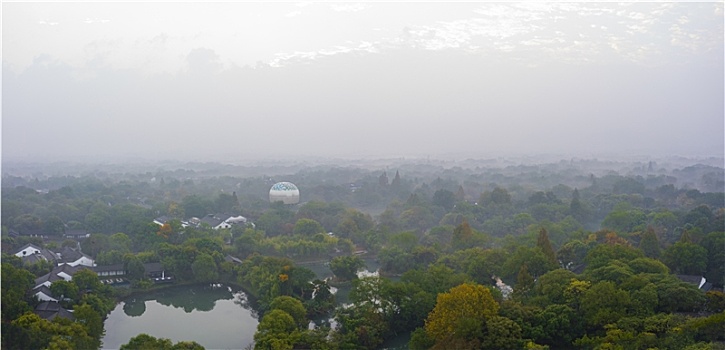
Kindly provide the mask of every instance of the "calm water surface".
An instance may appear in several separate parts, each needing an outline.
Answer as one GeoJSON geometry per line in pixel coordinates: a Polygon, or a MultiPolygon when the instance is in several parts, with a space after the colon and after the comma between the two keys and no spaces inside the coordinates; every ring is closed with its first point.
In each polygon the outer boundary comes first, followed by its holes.
{"type": "Polygon", "coordinates": [[[105,321],[106,334],[103,340],[103,349],[117,349],[139,333],[146,333],[155,337],[171,339],[174,343],[181,341],[195,341],[208,349],[242,349],[253,342],[253,337],[258,323],[256,313],[250,305],[244,293],[237,289],[223,285],[195,285],[174,287],[129,299],[118,304],[105,321]]]}
{"type": "MultiPolygon", "coordinates": [[[[138,334],[145,333],[158,338],[169,338],[175,343],[179,341],[195,341],[208,349],[242,349],[252,343],[258,322],[256,311],[242,291],[225,285],[196,285],[174,287],[128,299],[118,304],[105,321],[106,336],[102,339],[104,349],[117,349],[138,334]]],[[[323,279],[333,275],[326,264],[317,263],[302,266],[309,268],[315,272],[317,278],[323,279]]],[[[349,303],[350,284],[335,289],[337,302],[341,304],[349,303]]],[[[379,266],[372,258],[365,258],[366,270],[359,273],[360,276],[375,274],[379,266]]],[[[317,319],[316,323],[335,323],[332,319],[317,319]]]]}

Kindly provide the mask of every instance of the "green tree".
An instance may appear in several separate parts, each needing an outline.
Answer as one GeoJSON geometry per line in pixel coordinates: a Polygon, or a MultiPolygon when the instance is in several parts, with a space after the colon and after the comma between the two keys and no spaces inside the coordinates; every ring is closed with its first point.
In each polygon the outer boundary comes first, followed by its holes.
{"type": "MultiPolygon", "coordinates": [[[[92,349],[100,347],[100,341],[94,338],[89,335],[86,327],[81,322],[75,322],[62,318],[57,318],[52,321],[42,319],[37,315],[33,313],[27,313],[9,323],[13,330],[24,334],[26,336],[18,338],[19,342],[12,344],[15,348],[24,349],[92,349]]],[[[3,347],[7,345],[3,342],[3,347]]]]}
{"type": "Polygon", "coordinates": [[[108,238],[109,250],[113,250],[121,252],[126,253],[131,251],[132,240],[129,236],[123,233],[115,233],[108,238]]]}
{"type": "Polygon", "coordinates": [[[75,307],[73,313],[76,321],[82,324],[87,330],[90,336],[96,339],[100,339],[104,335],[103,319],[101,315],[88,304],[82,304],[75,307]]]}
{"type": "Polygon", "coordinates": [[[522,331],[520,326],[513,321],[507,318],[499,316],[493,316],[486,320],[481,339],[481,349],[521,349],[523,346],[523,342],[521,337],[522,331]]]}
{"type": "Polygon", "coordinates": [[[399,230],[401,223],[396,214],[392,209],[387,209],[381,213],[378,219],[378,229],[384,232],[395,232],[399,230]]]}
{"type": "Polygon", "coordinates": [[[342,214],[338,225],[336,226],[335,231],[337,233],[339,232],[343,237],[347,237],[351,235],[370,230],[375,226],[374,222],[369,214],[365,214],[355,209],[349,209],[351,208],[345,210],[342,214]]]}
{"type": "Polygon", "coordinates": [[[41,219],[34,215],[30,214],[24,214],[14,218],[13,222],[15,229],[22,233],[23,232],[29,232],[38,231],[42,229],[43,223],[41,219]]]}
{"type": "Polygon", "coordinates": [[[400,214],[400,221],[405,229],[412,229],[423,232],[435,225],[437,219],[429,207],[421,205],[414,205],[400,214]]]}
{"type": "Polygon", "coordinates": [[[638,258],[630,261],[627,264],[632,270],[635,274],[643,273],[656,274],[669,274],[669,269],[663,263],[658,260],[649,258],[638,258]]]}
{"type": "Polygon", "coordinates": [[[99,252],[109,250],[109,243],[108,236],[104,234],[97,233],[93,233],[88,237],[81,241],[81,245],[82,251],[91,256],[95,257],[99,252]]]}
{"type": "Polygon", "coordinates": [[[657,312],[691,312],[700,310],[703,306],[706,299],[704,294],[699,290],[697,286],[681,281],[673,276],[670,275],[660,281],[655,282],[657,289],[658,301],[657,312]]]}
{"type": "Polygon", "coordinates": [[[518,298],[527,298],[534,286],[534,279],[528,271],[527,265],[523,264],[521,267],[517,276],[517,282],[514,288],[514,296],[518,298]]]}
{"type": "Polygon", "coordinates": [[[279,296],[272,300],[270,304],[270,310],[281,310],[287,313],[292,316],[299,329],[305,329],[309,323],[306,317],[307,311],[301,301],[295,298],[288,296],[279,296]]]}
{"type": "MultiPolygon", "coordinates": [[[[3,325],[15,319],[24,313],[31,310],[26,300],[27,292],[33,287],[34,281],[34,277],[31,273],[24,269],[18,268],[7,262],[3,259],[1,272],[2,282],[0,285],[2,302],[2,306],[1,310],[3,325]]],[[[5,337],[5,327],[3,327],[3,337],[5,337]]]]}
{"type": "Polygon", "coordinates": [[[403,232],[396,234],[391,235],[388,241],[393,246],[397,248],[401,249],[406,252],[410,252],[418,243],[418,237],[412,232],[403,232]]]}
{"type": "Polygon", "coordinates": [[[566,304],[566,298],[564,294],[564,291],[571,281],[577,277],[573,272],[563,269],[558,269],[550,271],[539,277],[534,288],[535,294],[546,298],[545,305],[552,304],[566,304]]]}
{"type": "Polygon", "coordinates": [[[432,204],[443,207],[446,211],[450,211],[456,203],[456,195],[452,192],[448,190],[444,189],[440,189],[435,192],[432,199],[432,204]]]}
{"type": "Polygon", "coordinates": [[[644,252],[645,256],[652,258],[659,258],[661,252],[660,250],[659,241],[653,227],[649,226],[643,235],[639,245],[639,248],[644,252]]]}
{"type": "Polygon", "coordinates": [[[496,187],[490,192],[486,192],[482,193],[480,202],[484,205],[492,204],[497,205],[507,205],[511,204],[512,200],[511,196],[507,190],[500,187],[496,187]]]}
{"type": "Polygon", "coordinates": [[[617,205],[605,218],[601,224],[602,228],[613,230],[613,231],[627,233],[636,231],[643,228],[642,226],[646,223],[646,215],[640,210],[627,205],[617,205]]]}
{"type": "Polygon", "coordinates": [[[656,284],[648,283],[644,287],[630,291],[631,300],[633,309],[630,313],[640,317],[650,316],[654,313],[659,301],[656,284]]]}
{"type": "Polygon", "coordinates": [[[707,250],[701,246],[693,243],[677,242],[666,249],[663,254],[663,260],[675,273],[693,275],[701,275],[704,273],[707,266],[707,250]]]}
{"type": "Polygon", "coordinates": [[[164,338],[156,338],[147,334],[143,333],[130,339],[128,343],[121,345],[120,350],[171,350],[173,346],[171,340],[164,338]]]}
{"type": "Polygon", "coordinates": [[[258,325],[257,330],[254,336],[255,344],[255,349],[292,349],[295,342],[295,338],[293,333],[297,328],[294,318],[283,310],[275,309],[264,315],[264,316],[258,325]]]}
{"type": "Polygon", "coordinates": [[[185,214],[191,217],[196,217],[201,218],[212,212],[213,203],[211,201],[204,199],[196,195],[192,195],[182,198],[182,204],[183,210],[185,214]]]}
{"type": "Polygon", "coordinates": [[[396,170],[396,173],[393,180],[392,181],[390,187],[394,190],[399,190],[401,186],[401,178],[399,173],[400,172],[396,170]]]}
{"type": "Polygon", "coordinates": [[[394,307],[389,293],[391,288],[391,283],[388,279],[378,276],[370,276],[354,280],[352,289],[350,293],[350,299],[356,307],[364,309],[366,313],[381,314],[383,318],[387,318],[392,315],[394,307]]]}
{"type": "Polygon", "coordinates": [[[107,315],[115,307],[115,303],[114,299],[102,294],[92,293],[88,293],[83,295],[80,301],[83,304],[87,304],[93,308],[99,315],[107,315]]]}
{"type": "Polygon", "coordinates": [[[98,253],[96,257],[96,264],[101,265],[111,265],[120,264],[124,263],[124,257],[126,253],[116,250],[111,250],[107,251],[103,251],[98,253]]]}
{"type": "Polygon", "coordinates": [[[62,219],[56,215],[53,215],[43,221],[43,228],[45,232],[51,235],[58,236],[62,236],[65,232],[65,226],[62,219]]]}
{"type": "Polygon", "coordinates": [[[557,256],[562,266],[568,269],[571,269],[583,263],[589,249],[591,248],[592,244],[585,243],[580,240],[571,240],[564,244],[557,252],[557,256]]]}
{"type": "Polygon", "coordinates": [[[144,278],[145,274],[145,268],[143,262],[136,256],[131,254],[127,254],[125,260],[125,268],[128,273],[129,279],[134,280],[140,280],[144,278]]]}
{"type": "Polygon", "coordinates": [[[451,268],[439,263],[431,265],[426,269],[420,269],[410,270],[403,274],[400,281],[411,283],[418,286],[423,290],[434,295],[445,292],[467,281],[469,277],[462,273],[458,273],[451,268]]]}
{"type": "Polygon", "coordinates": [[[360,258],[356,256],[339,256],[332,259],[329,265],[331,270],[335,275],[339,279],[344,281],[347,280],[351,280],[357,278],[357,272],[361,269],[365,267],[364,261],[360,258]]]}
{"type": "Polygon", "coordinates": [[[627,262],[645,256],[641,251],[625,245],[615,244],[600,244],[589,250],[584,261],[587,263],[587,269],[590,270],[606,266],[613,260],[619,260],[623,262],[627,262]]]}
{"type": "Polygon", "coordinates": [[[194,276],[197,281],[204,282],[211,282],[217,279],[218,277],[217,265],[212,256],[206,253],[200,253],[193,262],[191,266],[194,276]]]}
{"type": "Polygon", "coordinates": [[[464,219],[464,221],[454,229],[451,244],[454,248],[461,249],[459,248],[467,247],[471,241],[473,237],[473,230],[470,226],[467,220],[464,219]]]}
{"type": "Polygon", "coordinates": [[[79,296],[79,291],[78,286],[74,283],[67,281],[63,280],[59,280],[52,283],[50,287],[51,292],[54,297],[61,299],[67,298],[73,300],[78,300],[79,296]]]}
{"type": "Polygon", "coordinates": [[[614,323],[626,315],[631,302],[629,294],[625,291],[617,288],[615,283],[608,281],[604,281],[592,285],[589,289],[584,292],[581,301],[581,308],[583,317],[586,323],[593,327],[601,327],[607,324],[614,323]]]}
{"type": "Polygon", "coordinates": [[[556,255],[549,239],[547,230],[542,227],[539,232],[537,239],[537,247],[539,247],[551,264],[555,265],[559,265],[556,255]]]}
{"type": "Polygon", "coordinates": [[[179,341],[171,347],[171,350],[205,350],[205,348],[196,342],[194,341],[179,341]]]}
{"type": "Polygon", "coordinates": [[[89,269],[82,269],[73,275],[72,282],[77,286],[80,293],[83,294],[90,291],[98,291],[102,286],[100,282],[96,273],[89,269]]]}
{"type": "Polygon", "coordinates": [[[502,270],[505,276],[513,277],[517,275],[522,265],[526,264],[529,273],[536,278],[551,270],[558,268],[558,265],[551,262],[538,247],[530,248],[522,246],[519,246],[508,258],[503,265],[502,270]]]}
{"type": "Polygon", "coordinates": [[[330,285],[325,280],[316,279],[311,282],[313,286],[313,298],[308,302],[307,307],[309,311],[308,313],[312,315],[317,315],[325,313],[334,307],[335,296],[332,292],[330,285]]]}
{"type": "Polygon", "coordinates": [[[580,195],[578,189],[575,188],[572,194],[572,199],[569,208],[569,212],[578,222],[585,223],[589,221],[591,215],[591,211],[589,207],[585,203],[581,201],[580,195]]]}
{"type": "Polygon", "coordinates": [[[431,349],[435,344],[435,340],[430,338],[426,332],[424,328],[421,327],[414,330],[411,334],[411,339],[409,345],[410,349],[415,350],[424,350],[431,349]]]}
{"type": "Polygon", "coordinates": [[[218,196],[214,202],[214,207],[217,212],[224,213],[230,213],[237,209],[239,205],[238,199],[236,196],[236,192],[234,192],[231,195],[226,193],[219,193],[218,196]]]}
{"type": "Polygon", "coordinates": [[[325,232],[325,231],[321,224],[314,220],[310,219],[302,218],[295,223],[293,233],[306,236],[311,236],[317,233],[325,232]]]}
{"type": "Polygon", "coordinates": [[[607,265],[593,269],[587,269],[587,277],[593,281],[611,281],[620,284],[634,275],[632,268],[622,261],[614,260],[607,265]]]}
{"type": "Polygon", "coordinates": [[[725,232],[719,231],[721,232],[711,232],[702,240],[701,244],[707,251],[707,262],[705,275],[706,279],[715,285],[722,287],[725,282],[725,248],[725,232]]]}
{"type": "Polygon", "coordinates": [[[411,254],[397,247],[387,247],[389,248],[384,248],[379,252],[377,256],[381,266],[381,270],[387,273],[400,274],[414,267],[415,262],[413,259],[411,254]]]}
{"type": "Polygon", "coordinates": [[[553,304],[547,306],[538,314],[535,323],[543,333],[535,341],[552,346],[552,348],[570,348],[573,340],[578,338],[584,334],[584,327],[580,320],[580,316],[568,305],[553,304]]]}

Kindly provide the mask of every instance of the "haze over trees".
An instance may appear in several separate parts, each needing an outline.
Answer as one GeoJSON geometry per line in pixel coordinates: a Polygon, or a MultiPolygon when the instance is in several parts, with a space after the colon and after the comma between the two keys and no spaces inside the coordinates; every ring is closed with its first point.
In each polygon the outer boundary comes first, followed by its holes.
{"type": "MultiPolygon", "coordinates": [[[[226,166],[211,164],[189,164],[170,170],[143,171],[142,165],[92,171],[56,175],[71,169],[60,163],[46,174],[33,165],[13,165],[2,179],[2,253],[10,254],[27,243],[49,248],[79,247],[100,265],[121,264],[134,292],[155,288],[144,272],[144,263],[158,263],[180,283],[238,283],[254,301],[260,318],[254,348],[379,348],[396,337],[409,334],[411,348],[517,348],[610,347],[680,349],[688,346],[715,349],[723,339],[723,243],[725,239],[725,196],[722,183],[711,183],[712,176],[723,176],[723,167],[682,164],[683,160],[657,163],[576,160],[539,164],[513,164],[508,161],[471,160],[454,167],[429,161],[383,160],[367,167],[307,165],[226,166]],[[279,178],[294,182],[301,190],[301,204],[292,206],[268,202],[267,191],[279,178]],[[246,217],[247,223],[217,230],[208,225],[185,226],[194,215],[224,214],[246,217]],[[323,281],[305,263],[326,261],[335,278],[323,281]],[[377,260],[381,268],[376,276],[360,276],[357,272],[366,266],[360,256],[377,260]],[[333,287],[350,286],[349,303],[339,307],[333,287]],[[684,281],[678,274],[706,278],[708,291],[684,281]],[[336,327],[324,322],[309,328],[309,320],[334,317],[336,327]],[[90,235],[76,243],[63,235],[80,231],[90,235]],[[168,220],[162,225],[152,222],[163,215],[168,220]],[[385,178],[394,169],[393,182],[385,178]]],[[[104,286],[90,269],[77,273],[71,282],[54,282],[50,292],[76,313],[76,321],[46,321],[31,312],[38,302],[27,296],[35,278],[48,272],[51,265],[24,265],[19,258],[3,255],[3,348],[85,347],[97,348],[104,331],[102,320],[124,294],[120,289],[104,286]]],[[[126,347],[194,348],[202,345],[138,335],[126,347]]]]}

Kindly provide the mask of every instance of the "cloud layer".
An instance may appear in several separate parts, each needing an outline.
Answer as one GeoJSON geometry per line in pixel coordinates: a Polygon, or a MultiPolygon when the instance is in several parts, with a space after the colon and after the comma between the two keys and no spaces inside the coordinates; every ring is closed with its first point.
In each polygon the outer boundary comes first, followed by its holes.
{"type": "Polygon", "coordinates": [[[77,156],[135,155],[144,157],[207,158],[218,156],[275,157],[286,155],[359,156],[492,155],[546,153],[619,153],[705,155],[723,155],[723,3],[541,4],[432,4],[378,3],[352,4],[99,4],[84,6],[46,4],[34,9],[13,2],[3,14],[3,156],[7,158],[70,158],[77,156]]]}

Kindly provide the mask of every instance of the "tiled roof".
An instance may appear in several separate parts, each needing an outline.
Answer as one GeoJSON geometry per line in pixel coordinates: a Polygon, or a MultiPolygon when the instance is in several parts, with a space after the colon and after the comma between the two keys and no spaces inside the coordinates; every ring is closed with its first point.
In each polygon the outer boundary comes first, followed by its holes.
{"type": "Polygon", "coordinates": [[[678,278],[684,282],[692,284],[698,287],[698,289],[701,285],[703,278],[702,276],[696,275],[676,275],[677,277],[678,278]]]}
{"type": "Polygon", "coordinates": [[[40,262],[49,261],[46,257],[41,254],[31,254],[33,255],[24,256],[20,258],[24,265],[33,265],[40,262]]]}
{"type": "Polygon", "coordinates": [[[224,219],[221,219],[216,216],[212,214],[210,214],[201,219],[201,223],[205,223],[211,226],[211,227],[215,227],[224,222],[224,219]]]}
{"type": "Polygon", "coordinates": [[[17,250],[15,254],[16,254],[26,249],[27,248],[32,248],[38,250],[39,252],[42,248],[39,247],[31,243],[29,243],[18,249],[17,250]]]}
{"type": "Polygon", "coordinates": [[[81,269],[87,267],[81,266],[76,267],[66,264],[55,267],[50,273],[39,277],[35,280],[35,287],[47,281],[52,283],[59,280],[65,280],[59,276],[60,273],[64,273],[70,276],[72,276],[81,269]]]}
{"type": "Polygon", "coordinates": [[[50,301],[45,301],[38,304],[33,312],[37,314],[42,318],[48,320],[52,320],[57,317],[68,318],[66,319],[74,320],[74,315],[69,311],[63,308],[59,303],[50,301]]]}
{"type": "Polygon", "coordinates": [[[145,273],[147,274],[155,272],[160,272],[164,270],[162,264],[160,263],[145,263],[144,265],[145,273]]]}
{"type": "Polygon", "coordinates": [[[60,256],[62,261],[67,263],[76,261],[84,256],[83,255],[82,253],[78,251],[66,246],[60,253],[60,256]]]}

